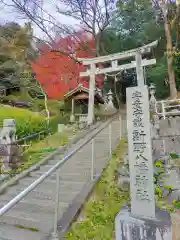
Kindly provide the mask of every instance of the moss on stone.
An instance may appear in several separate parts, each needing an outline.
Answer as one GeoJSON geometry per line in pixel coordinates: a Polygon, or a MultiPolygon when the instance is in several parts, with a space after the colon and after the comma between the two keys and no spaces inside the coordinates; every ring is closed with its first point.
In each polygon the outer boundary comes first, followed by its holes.
{"type": "Polygon", "coordinates": [[[39,232],[39,230],[35,228],[31,228],[20,225],[16,225],[16,228],[28,230],[34,232],[39,232]]]}

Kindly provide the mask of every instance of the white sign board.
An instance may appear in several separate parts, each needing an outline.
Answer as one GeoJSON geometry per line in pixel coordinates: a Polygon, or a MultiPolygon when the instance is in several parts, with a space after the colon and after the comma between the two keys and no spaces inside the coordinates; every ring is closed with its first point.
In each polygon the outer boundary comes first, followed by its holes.
{"type": "Polygon", "coordinates": [[[130,178],[131,200],[131,211],[132,215],[147,218],[155,218],[155,205],[154,192],[153,171],[152,152],[150,130],[150,120],[148,90],[147,86],[142,86],[140,87],[135,87],[127,88],[127,116],[128,138],[129,164],[130,172],[130,178]]]}

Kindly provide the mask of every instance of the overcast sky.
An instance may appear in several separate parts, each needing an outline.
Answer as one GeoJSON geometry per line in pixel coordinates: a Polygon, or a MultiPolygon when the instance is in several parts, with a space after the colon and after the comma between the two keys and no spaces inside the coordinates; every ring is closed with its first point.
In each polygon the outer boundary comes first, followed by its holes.
{"type": "MultiPolygon", "coordinates": [[[[24,23],[28,21],[28,19],[23,19],[25,18],[15,11],[15,9],[8,7],[5,6],[0,3],[0,13],[1,11],[0,18],[0,22],[3,23],[14,21],[18,23],[23,25],[24,23]]],[[[55,3],[53,0],[46,0],[44,5],[43,9],[52,15],[53,15],[53,17],[57,19],[58,22],[73,25],[78,24],[78,22],[75,22],[74,19],[60,15],[56,10],[55,3]]],[[[33,25],[35,35],[41,38],[44,38],[45,36],[39,28],[35,25],[33,25]]],[[[5,0],[6,2],[10,2],[10,0],[5,0]]]]}

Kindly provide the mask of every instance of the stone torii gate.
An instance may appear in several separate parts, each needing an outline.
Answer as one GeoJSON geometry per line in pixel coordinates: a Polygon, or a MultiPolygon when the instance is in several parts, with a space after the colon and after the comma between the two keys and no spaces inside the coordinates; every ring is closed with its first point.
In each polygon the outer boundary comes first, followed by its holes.
{"type": "Polygon", "coordinates": [[[81,72],[80,75],[81,77],[90,76],[89,93],[88,114],[88,125],[92,125],[94,118],[94,101],[95,81],[95,76],[97,75],[126,70],[129,69],[136,68],[138,86],[140,86],[144,85],[144,76],[143,67],[150,65],[156,64],[156,59],[152,59],[148,60],[146,59],[142,59],[142,55],[146,53],[150,53],[152,48],[156,47],[159,41],[155,41],[151,43],[142,47],[123,52],[120,53],[103,56],[92,58],[78,58],[78,61],[82,62],[84,66],[90,66],[90,68],[85,72],[81,72]],[[126,64],[119,65],[118,62],[120,60],[126,60],[131,58],[134,57],[136,61],[131,61],[130,63],[126,64]],[[110,63],[112,67],[102,68],[97,68],[96,65],[100,63],[110,63]]]}

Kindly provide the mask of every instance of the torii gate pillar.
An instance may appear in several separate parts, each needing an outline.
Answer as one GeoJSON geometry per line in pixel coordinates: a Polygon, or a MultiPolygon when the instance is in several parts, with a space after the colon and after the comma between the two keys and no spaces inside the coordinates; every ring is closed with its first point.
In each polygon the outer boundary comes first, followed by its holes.
{"type": "Polygon", "coordinates": [[[88,110],[88,115],[87,124],[90,125],[93,123],[94,119],[94,100],[95,84],[95,80],[96,68],[95,64],[91,64],[90,78],[89,89],[89,95],[88,110]]]}
{"type": "Polygon", "coordinates": [[[140,52],[137,52],[135,56],[136,63],[136,67],[137,81],[137,85],[139,86],[143,86],[144,84],[144,73],[143,69],[142,56],[140,52]]]}

